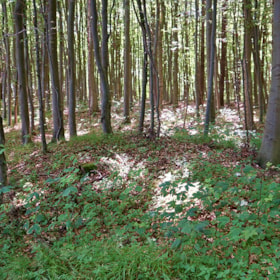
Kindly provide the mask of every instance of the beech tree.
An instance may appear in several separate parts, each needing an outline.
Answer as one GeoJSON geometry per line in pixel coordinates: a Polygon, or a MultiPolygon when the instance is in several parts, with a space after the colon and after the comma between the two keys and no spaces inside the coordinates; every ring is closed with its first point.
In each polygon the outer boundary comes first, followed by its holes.
{"type": "Polygon", "coordinates": [[[34,18],[34,28],[35,32],[36,48],[36,70],[38,86],[39,111],[40,131],[41,135],[42,149],[43,153],[47,153],[47,147],[45,133],[45,111],[43,101],[42,83],[41,74],[41,65],[40,61],[41,57],[40,57],[39,36],[37,18],[37,9],[35,0],[33,0],[34,18]]]}
{"type": "Polygon", "coordinates": [[[131,59],[130,32],[130,0],[124,0],[123,4],[125,13],[124,16],[124,36],[125,40],[124,45],[124,113],[125,123],[129,123],[130,121],[129,110],[130,112],[130,98],[132,89],[131,86],[131,59]]]}
{"type": "Polygon", "coordinates": [[[262,167],[266,167],[266,163],[270,162],[273,164],[280,164],[280,0],[274,0],[273,21],[273,40],[272,63],[272,80],[267,113],[264,133],[261,146],[258,157],[259,162],[262,167]]]}
{"type": "Polygon", "coordinates": [[[59,78],[57,50],[57,36],[56,13],[57,8],[56,5],[57,0],[50,0],[48,8],[48,49],[50,66],[50,70],[52,86],[52,104],[53,126],[53,137],[52,141],[57,141],[64,138],[63,110],[63,103],[61,90],[59,78]]]}
{"type": "Polygon", "coordinates": [[[26,69],[24,53],[24,28],[23,19],[25,6],[26,4],[24,0],[17,0],[14,13],[15,20],[16,38],[16,59],[18,79],[19,87],[20,107],[22,138],[22,144],[26,144],[31,141],[30,134],[30,130],[29,123],[30,125],[29,117],[29,113],[27,99],[27,94],[26,73],[26,69]]]}
{"type": "MultiPolygon", "coordinates": [[[[7,184],[7,166],[6,159],[4,151],[5,138],[3,126],[3,121],[1,115],[0,117],[0,189],[7,184]]],[[[0,196],[0,205],[2,202],[2,193],[0,196]]]]}
{"type": "Polygon", "coordinates": [[[68,5],[68,60],[68,75],[69,87],[68,85],[69,93],[69,102],[68,117],[69,125],[70,137],[77,136],[76,125],[75,109],[76,105],[76,92],[75,94],[76,87],[76,83],[75,82],[76,78],[75,63],[74,38],[75,38],[74,33],[74,29],[75,7],[75,1],[73,0],[69,0],[68,5]]]}
{"type": "Polygon", "coordinates": [[[211,36],[211,45],[210,43],[211,51],[210,55],[209,72],[208,84],[207,99],[207,105],[205,118],[205,122],[204,135],[208,135],[209,128],[209,124],[213,117],[211,117],[212,113],[211,108],[213,105],[213,82],[214,71],[215,53],[216,45],[215,40],[216,42],[216,20],[217,4],[217,0],[213,0],[213,18],[211,36]]]}
{"type": "Polygon", "coordinates": [[[101,120],[103,132],[107,134],[112,133],[111,120],[111,97],[109,85],[108,80],[108,68],[109,64],[108,59],[108,42],[109,36],[107,28],[108,28],[108,0],[102,0],[102,36],[101,49],[99,43],[98,24],[98,20],[97,5],[96,0],[91,0],[92,20],[92,30],[94,49],[95,57],[98,70],[100,76],[101,96],[101,120]]]}

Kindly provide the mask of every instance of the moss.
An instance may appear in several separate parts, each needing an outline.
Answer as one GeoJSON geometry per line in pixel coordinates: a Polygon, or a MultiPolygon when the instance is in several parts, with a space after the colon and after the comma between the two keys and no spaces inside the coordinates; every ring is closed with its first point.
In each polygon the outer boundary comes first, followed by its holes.
{"type": "Polygon", "coordinates": [[[79,166],[81,173],[84,174],[92,172],[93,170],[97,170],[98,168],[96,164],[97,163],[90,162],[88,163],[86,163],[79,166]]]}

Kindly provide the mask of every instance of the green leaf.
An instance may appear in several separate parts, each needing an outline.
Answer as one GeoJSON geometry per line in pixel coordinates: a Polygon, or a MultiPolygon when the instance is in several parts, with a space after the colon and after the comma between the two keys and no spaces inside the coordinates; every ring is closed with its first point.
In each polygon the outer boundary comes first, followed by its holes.
{"type": "Polygon", "coordinates": [[[38,214],[35,218],[35,222],[39,223],[46,220],[46,219],[45,215],[41,214],[38,214]]]}
{"type": "Polygon", "coordinates": [[[5,152],[5,148],[3,144],[0,144],[0,155],[4,153],[5,152]]]}
{"type": "Polygon", "coordinates": [[[63,191],[62,196],[64,197],[68,196],[72,193],[77,193],[78,191],[79,190],[75,187],[71,186],[72,187],[69,187],[63,191]]]}
{"type": "Polygon", "coordinates": [[[256,170],[250,165],[246,165],[243,170],[244,173],[247,174],[251,173],[252,172],[256,170]]]}
{"type": "Polygon", "coordinates": [[[143,188],[141,186],[138,186],[134,189],[136,190],[134,191],[141,192],[143,188]]]}
{"type": "Polygon", "coordinates": [[[230,218],[226,216],[221,216],[219,217],[215,220],[219,223],[219,227],[223,227],[228,223],[230,222],[230,218]]]}
{"type": "Polygon", "coordinates": [[[5,187],[0,187],[0,195],[2,193],[6,193],[10,191],[12,187],[13,186],[3,186],[5,187]]]}
{"type": "Polygon", "coordinates": [[[40,234],[41,232],[41,228],[39,224],[35,224],[30,228],[29,229],[27,232],[27,234],[32,234],[33,232],[37,234],[40,234]]]}
{"type": "Polygon", "coordinates": [[[231,227],[230,234],[229,232],[228,236],[232,241],[236,241],[240,240],[240,236],[242,232],[242,230],[240,228],[234,227],[232,229],[231,227]]]}
{"type": "Polygon", "coordinates": [[[175,250],[179,248],[181,246],[182,242],[182,240],[178,238],[176,239],[175,240],[172,245],[171,248],[175,250]]]}
{"type": "Polygon", "coordinates": [[[49,178],[44,182],[50,184],[55,183],[59,181],[60,181],[61,178],[60,177],[56,178],[49,178]]]}
{"type": "Polygon", "coordinates": [[[183,226],[181,231],[186,234],[191,234],[191,233],[193,229],[193,224],[192,226],[191,222],[187,221],[188,222],[185,222],[183,226]]]}
{"type": "Polygon", "coordinates": [[[70,167],[65,169],[62,171],[66,173],[72,172],[75,168],[76,167],[70,167]]]}
{"type": "Polygon", "coordinates": [[[204,221],[196,225],[195,230],[198,232],[204,232],[205,228],[209,225],[209,222],[208,221],[204,221]]]}
{"type": "Polygon", "coordinates": [[[262,251],[262,249],[260,247],[254,246],[252,248],[251,246],[250,253],[252,254],[261,255],[262,251]]]}
{"type": "Polygon", "coordinates": [[[257,236],[258,234],[257,229],[251,226],[247,228],[246,227],[242,234],[245,239],[246,240],[247,240],[253,237],[253,236],[257,236]]]}

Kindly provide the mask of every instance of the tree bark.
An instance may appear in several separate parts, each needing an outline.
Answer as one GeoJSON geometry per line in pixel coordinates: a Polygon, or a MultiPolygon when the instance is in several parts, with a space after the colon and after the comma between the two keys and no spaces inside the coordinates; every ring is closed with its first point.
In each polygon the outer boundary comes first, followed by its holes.
{"type": "Polygon", "coordinates": [[[18,82],[19,86],[20,104],[20,111],[22,126],[22,143],[25,144],[29,143],[31,140],[30,135],[28,103],[27,100],[28,96],[27,95],[26,72],[26,68],[24,56],[24,30],[23,17],[25,6],[25,0],[17,0],[14,13],[15,18],[16,36],[16,60],[17,64],[18,82]]]}
{"type": "Polygon", "coordinates": [[[266,167],[266,163],[270,162],[275,165],[280,163],[280,0],[274,0],[273,23],[273,33],[272,70],[272,81],[269,98],[267,115],[266,117],[265,128],[261,146],[258,157],[259,162],[262,167],[266,167]]]}
{"type": "MultiPolygon", "coordinates": [[[[3,121],[1,115],[0,117],[0,188],[1,188],[8,184],[7,183],[8,179],[7,178],[7,166],[5,154],[4,152],[5,138],[3,126],[3,121]]],[[[0,206],[2,202],[2,193],[0,196],[0,206]]]]}
{"type": "Polygon", "coordinates": [[[222,20],[222,30],[221,39],[222,43],[221,44],[221,54],[220,71],[219,90],[219,97],[218,104],[219,102],[219,107],[224,107],[224,101],[225,81],[226,76],[227,58],[227,34],[226,36],[227,30],[227,2],[224,2],[222,8],[223,13],[222,20]]]}
{"type": "Polygon", "coordinates": [[[90,114],[92,114],[100,111],[98,105],[98,84],[96,74],[96,69],[94,61],[94,51],[92,33],[92,28],[91,11],[90,7],[91,0],[88,0],[88,82],[89,102],[89,106],[90,114]]]}
{"type": "Polygon", "coordinates": [[[52,141],[57,141],[64,138],[63,112],[62,100],[62,96],[60,91],[59,72],[58,66],[57,47],[57,36],[56,13],[56,0],[49,0],[48,21],[48,48],[49,56],[50,70],[52,85],[52,103],[53,125],[53,134],[52,141]]]}
{"type": "Polygon", "coordinates": [[[124,118],[125,123],[129,123],[130,121],[130,98],[132,89],[131,84],[131,57],[130,50],[131,52],[130,39],[130,0],[124,0],[124,9],[125,13],[124,18],[124,41],[125,39],[124,46],[124,118]]]}
{"type": "Polygon", "coordinates": [[[108,19],[107,11],[108,1],[106,0],[102,0],[102,34],[101,51],[99,48],[99,40],[97,22],[98,24],[98,17],[97,13],[96,0],[91,0],[92,20],[92,29],[94,48],[95,57],[100,77],[101,93],[101,118],[102,128],[104,133],[108,134],[112,133],[111,120],[111,97],[108,80],[108,37],[109,37],[107,29],[108,19]]]}
{"type": "Polygon", "coordinates": [[[213,19],[211,37],[211,55],[209,67],[209,77],[208,84],[207,103],[205,121],[204,135],[207,136],[209,131],[209,125],[211,121],[211,103],[213,102],[212,98],[213,94],[213,79],[214,75],[215,59],[215,54],[216,26],[216,18],[217,4],[217,0],[213,0],[213,19]]]}
{"type": "Polygon", "coordinates": [[[143,133],[145,115],[146,99],[146,89],[147,83],[148,77],[147,79],[148,71],[148,60],[147,39],[147,33],[146,29],[144,13],[141,2],[140,0],[137,0],[137,2],[139,13],[139,24],[141,28],[142,33],[142,37],[144,53],[143,59],[142,74],[142,84],[141,105],[140,112],[139,129],[139,133],[143,133]]]}
{"type": "Polygon", "coordinates": [[[77,135],[76,124],[76,118],[75,114],[76,104],[76,86],[75,79],[76,81],[75,60],[75,53],[74,49],[75,41],[74,32],[75,4],[75,0],[69,0],[68,7],[68,22],[67,20],[68,28],[68,76],[69,88],[68,86],[69,91],[68,116],[69,126],[70,138],[75,136],[77,135]]]}
{"type": "Polygon", "coordinates": [[[35,32],[36,48],[36,69],[38,85],[38,90],[39,110],[39,114],[40,128],[42,147],[42,152],[45,154],[47,151],[47,147],[45,133],[45,115],[43,99],[42,85],[41,72],[40,57],[39,36],[37,18],[37,11],[36,4],[35,0],[33,0],[34,18],[34,28],[35,32]]]}
{"type": "Polygon", "coordinates": [[[244,45],[243,62],[244,84],[244,98],[245,120],[245,130],[253,130],[254,128],[253,114],[252,99],[252,86],[251,65],[252,43],[251,44],[252,30],[252,25],[251,4],[251,0],[244,0],[243,8],[244,12],[244,45]]]}

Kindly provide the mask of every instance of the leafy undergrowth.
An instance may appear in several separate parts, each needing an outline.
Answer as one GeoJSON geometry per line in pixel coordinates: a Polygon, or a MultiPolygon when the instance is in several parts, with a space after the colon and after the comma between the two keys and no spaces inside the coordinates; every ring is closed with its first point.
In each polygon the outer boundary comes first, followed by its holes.
{"type": "Polygon", "coordinates": [[[280,221],[280,186],[279,169],[272,167],[262,170],[254,163],[255,153],[253,148],[258,142],[258,137],[252,138],[251,147],[239,146],[242,140],[224,130],[223,134],[214,127],[211,136],[206,138],[178,128],[174,135],[162,137],[153,141],[128,132],[107,136],[92,133],[80,136],[70,141],[49,145],[50,153],[42,156],[39,145],[33,144],[23,148],[18,145],[15,132],[8,133],[7,149],[10,169],[9,174],[11,186],[3,188],[4,202],[1,207],[0,224],[1,240],[0,279],[280,279],[279,245],[280,221]]]}

